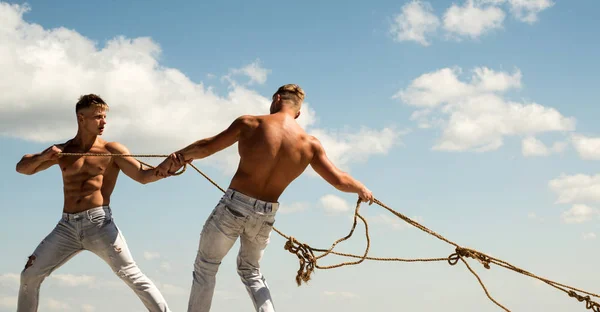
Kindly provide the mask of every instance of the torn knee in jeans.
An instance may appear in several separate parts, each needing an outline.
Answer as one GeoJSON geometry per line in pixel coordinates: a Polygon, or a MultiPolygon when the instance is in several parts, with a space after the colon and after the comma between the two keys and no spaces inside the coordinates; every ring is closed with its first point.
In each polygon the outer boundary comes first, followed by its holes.
{"type": "Polygon", "coordinates": [[[36,260],[36,256],[34,255],[30,255],[24,269],[26,270],[27,269],[32,266],[34,261],[36,260]]]}

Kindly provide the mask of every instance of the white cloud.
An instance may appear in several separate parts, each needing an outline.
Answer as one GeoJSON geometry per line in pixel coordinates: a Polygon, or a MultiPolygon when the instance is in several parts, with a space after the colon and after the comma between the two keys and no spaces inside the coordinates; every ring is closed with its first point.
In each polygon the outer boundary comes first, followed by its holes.
{"type": "Polygon", "coordinates": [[[516,18],[521,21],[532,24],[538,20],[538,13],[551,7],[556,3],[550,0],[507,0],[511,7],[511,11],[516,18]]]}
{"type": "Polygon", "coordinates": [[[414,0],[404,5],[401,13],[395,16],[394,21],[390,29],[390,31],[396,41],[415,41],[424,46],[430,45],[430,42],[425,38],[430,34],[434,34],[440,24],[438,17],[433,12],[431,5],[427,2],[414,0]]]}
{"type": "Polygon", "coordinates": [[[531,219],[536,219],[537,217],[537,215],[535,213],[531,212],[528,213],[528,218],[531,219]]]}
{"type": "Polygon", "coordinates": [[[573,223],[581,223],[589,221],[593,216],[598,214],[598,211],[586,205],[577,204],[572,206],[572,208],[564,212],[561,216],[563,222],[570,224],[573,223]]]}
{"type": "Polygon", "coordinates": [[[3,308],[11,309],[12,310],[17,308],[18,297],[14,296],[3,296],[5,297],[0,297],[0,307],[3,308]]]}
{"type": "Polygon", "coordinates": [[[563,142],[556,142],[549,148],[541,141],[532,136],[528,136],[522,140],[522,152],[524,156],[528,157],[543,156],[547,156],[553,153],[559,153],[563,152],[567,145],[567,143],[563,142]]]}
{"type": "Polygon", "coordinates": [[[433,148],[434,150],[457,151],[473,150],[482,152],[498,149],[503,143],[504,136],[531,136],[541,133],[555,131],[561,132],[575,130],[575,119],[562,116],[556,109],[542,106],[536,103],[517,103],[504,98],[503,93],[521,87],[521,72],[517,69],[512,73],[500,72],[484,67],[473,68],[470,81],[461,81],[459,76],[463,71],[459,68],[445,68],[421,75],[412,81],[408,87],[396,93],[393,98],[402,100],[405,104],[416,107],[419,115],[412,117],[422,123],[428,123],[428,118],[437,119],[433,124],[443,129],[442,136],[439,141],[433,148]]]}
{"type": "Polygon", "coordinates": [[[300,212],[305,211],[308,209],[309,205],[308,203],[302,202],[297,202],[293,203],[287,204],[282,204],[277,212],[283,214],[288,214],[300,212]]]}
{"type": "MultiPolygon", "coordinates": [[[[229,126],[236,117],[246,114],[264,114],[269,111],[271,93],[266,97],[251,89],[232,80],[223,95],[216,93],[212,86],[194,82],[177,69],[165,67],[159,63],[160,47],[148,37],[132,38],[117,37],[108,41],[103,47],[73,30],[63,28],[47,29],[23,20],[23,14],[29,10],[25,7],[0,3],[0,30],[0,43],[0,72],[6,72],[12,75],[0,75],[0,136],[14,137],[48,144],[62,142],[72,137],[76,131],[74,105],[80,94],[95,93],[101,95],[111,107],[104,136],[106,140],[119,141],[128,146],[132,153],[149,153],[166,154],[183,147],[201,138],[214,135],[229,126]]],[[[239,158],[236,144],[215,157],[211,157],[205,161],[230,173],[236,169],[239,158]]],[[[248,76],[253,83],[265,83],[269,71],[256,62],[232,72],[248,76]]],[[[310,103],[304,103],[298,122],[304,127],[328,134],[328,129],[315,128],[316,114],[310,107],[310,103]]],[[[351,140],[366,133],[391,133],[387,128],[382,130],[366,129],[361,132],[349,131],[337,139],[344,141],[351,140]]],[[[350,160],[363,160],[370,155],[381,152],[378,148],[372,152],[361,150],[357,151],[346,149],[350,160]]]]}
{"type": "Polygon", "coordinates": [[[351,210],[351,206],[343,199],[337,196],[332,194],[327,195],[323,196],[319,199],[321,205],[325,210],[328,213],[332,215],[337,214],[351,210]]]}
{"type": "Polygon", "coordinates": [[[549,186],[558,196],[557,203],[562,204],[585,203],[595,203],[600,202],[600,174],[594,175],[577,174],[573,175],[567,175],[563,174],[556,178],[549,181],[549,186]]]}
{"type": "Polygon", "coordinates": [[[85,304],[81,305],[81,310],[84,312],[93,312],[97,309],[92,305],[88,304],[85,304]]]}
{"type": "Polygon", "coordinates": [[[583,239],[585,240],[589,240],[596,239],[597,237],[595,233],[591,232],[587,233],[584,233],[582,236],[583,239]]]}
{"type": "MultiPolygon", "coordinates": [[[[250,79],[249,83],[250,85],[255,83],[262,84],[266,82],[268,74],[272,72],[270,69],[266,69],[261,66],[260,60],[255,60],[255,61],[241,68],[236,69],[232,69],[230,75],[237,75],[241,74],[246,76],[250,79]]],[[[231,79],[229,75],[224,78],[231,79]]]]}
{"type": "Polygon", "coordinates": [[[181,287],[170,284],[163,284],[160,290],[166,294],[177,295],[185,295],[189,294],[189,291],[181,287]]]}
{"type": "Polygon", "coordinates": [[[164,271],[171,271],[172,268],[170,263],[168,262],[162,262],[160,268],[164,271]]]}
{"type": "Polygon", "coordinates": [[[503,23],[506,15],[502,9],[493,5],[482,5],[472,0],[467,0],[462,7],[455,4],[448,8],[444,15],[443,22],[445,30],[454,35],[460,36],[464,36],[472,38],[477,38],[484,34],[493,30],[502,28],[503,23]]]}
{"type": "Polygon", "coordinates": [[[144,251],[143,255],[146,260],[151,260],[160,258],[160,253],[158,252],[148,251],[144,251]]]}
{"type": "Polygon", "coordinates": [[[18,289],[18,287],[20,283],[20,275],[18,274],[10,273],[0,274],[0,286],[14,289],[18,289]]]}
{"type": "Polygon", "coordinates": [[[53,280],[57,280],[59,285],[63,286],[72,287],[76,287],[85,285],[89,286],[95,283],[96,279],[94,276],[84,275],[62,274],[54,274],[50,276],[53,280]]]}
{"type": "Polygon", "coordinates": [[[48,298],[46,302],[46,306],[51,310],[61,311],[70,310],[70,305],[66,303],[52,298],[48,298]]]}
{"type": "Polygon", "coordinates": [[[596,137],[591,137],[577,134],[573,134],[571,138],[573,144],[580,157],[585,160],[600,160],[600,138],[596,137]]]}
{"type": "Polygon", "coordinates": [[[315,129],[308,132],[318,138],[327,153],[328,158],[337,166],[347,171],[350,163],[362,162],[372,155],[385,155],[394,146],[398,143],[398,138],[407,132],[398,131],[391,127],[387,127],[380,130],[370,129],[362,126],[357,132],[355,129],[351,131],[347,129],[340,131],[335,130],[315,129]]]}
{"type": "MultiPolygon", "coordinates": [[[[385,214],[380,214],[373,217],[371,217],[369,222],[375,224],[384,224],[391,227],[395,230],[402,230],[414,227],[403,220],[393,215],[385,214]]],[[[423,222],[423,217],[419,216],[410,217],[415,221],[421,223],[423,222]]]]}
{"type": "Polygon", "coordinates": [[[324,291],[323,294],[327,296],[333,297],[337,297],[348,298],[348,299],[352,298],[356,298],[359,296],[356,294],[351,292],[337,291],[324,291]]]}

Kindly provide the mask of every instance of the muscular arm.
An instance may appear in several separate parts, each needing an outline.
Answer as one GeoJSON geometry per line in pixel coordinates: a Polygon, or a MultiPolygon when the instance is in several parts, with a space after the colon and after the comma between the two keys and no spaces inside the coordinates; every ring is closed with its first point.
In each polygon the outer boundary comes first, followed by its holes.
{"type": "Polygon", "coordinates": [[[58,158],[56,154],[61,151],[56,146],[52,146],[39,153],[33,154],[27,154],[23,156],[21,160],[17,163],[16,168],[16,172],[27,175],[32,175],[41,171],[45,170],[54,165],[58,163],[58,158]]]}
{"type": "Polygon", "coordinates": [[[312,146],[314,154],[310,164],[313,169],[324,179],[330,184],[340,191],[354,193],[359,193],[365,189],[365,186],[345,172],[342,171],[338,168],[329,160],[323,147],[319,141],[315,138],[313,138],[312,146]]]}
{"type": "MultiPolygon", "coordinates": [[[[136,159],[132,157],[114,157],[114,162],[124,174],[136,181],[142,184],[145,184],[157,181],[162,178],[156,175],[155,174],[155,169],[146,169],[142,168],[141,163],[136,159]]],[[[129,150],[123,145],[117,142],[111,142],[106,145],[106,147],[111,153],[118,154],[130,154],[129,150]]]]}
{"type": "Polygon", "coordinates": [[[186,161],[205,158],[228,147],[237,142],[243,130],[256,125],[258,121],[254,117],[246,115],[236,118],[229,127],[220,133],[212,137],[199,140],[174,153],[177,154],[181,154],[186,161]]]}

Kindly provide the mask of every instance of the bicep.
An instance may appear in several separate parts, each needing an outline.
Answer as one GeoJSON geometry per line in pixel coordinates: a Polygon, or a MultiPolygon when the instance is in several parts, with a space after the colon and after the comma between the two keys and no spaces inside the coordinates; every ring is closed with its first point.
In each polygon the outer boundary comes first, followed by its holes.
{"type": "Polygon", "coordinates": [[[335,185],[339,182],[341,177],[342,173],[331,161],[327,156],[323,148],[318,144],[315,148],[313,158],[310,164],[313,169],[323,178],[329,183],[335,185]]]}
{"type": "MultiPolygon", "coordinates": [[[[128,156],[113,156],[114,164],[124,173],[130,177],[138,172],[139,172],[141,163],[136,159],[132,157],[128,156]]],[[[116,154],[130,154],[129,150],[123,145],[117,145],[119,146],[114,146],[110,150],[111,153],[116,154]]]]}

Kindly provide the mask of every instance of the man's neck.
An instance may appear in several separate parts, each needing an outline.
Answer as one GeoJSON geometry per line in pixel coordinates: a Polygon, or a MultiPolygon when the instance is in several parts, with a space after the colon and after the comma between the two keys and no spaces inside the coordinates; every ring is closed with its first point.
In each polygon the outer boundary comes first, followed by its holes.
{"type": "Polygon", "coordinates": [[[77,146],[81,149],[85,151],[89,150],[93,146],[96,141],[97,137],[97,135],[87,134],[81,131],[78,131],[77,135],[74,137],[71,143],[72,144],[77,146]]]}

